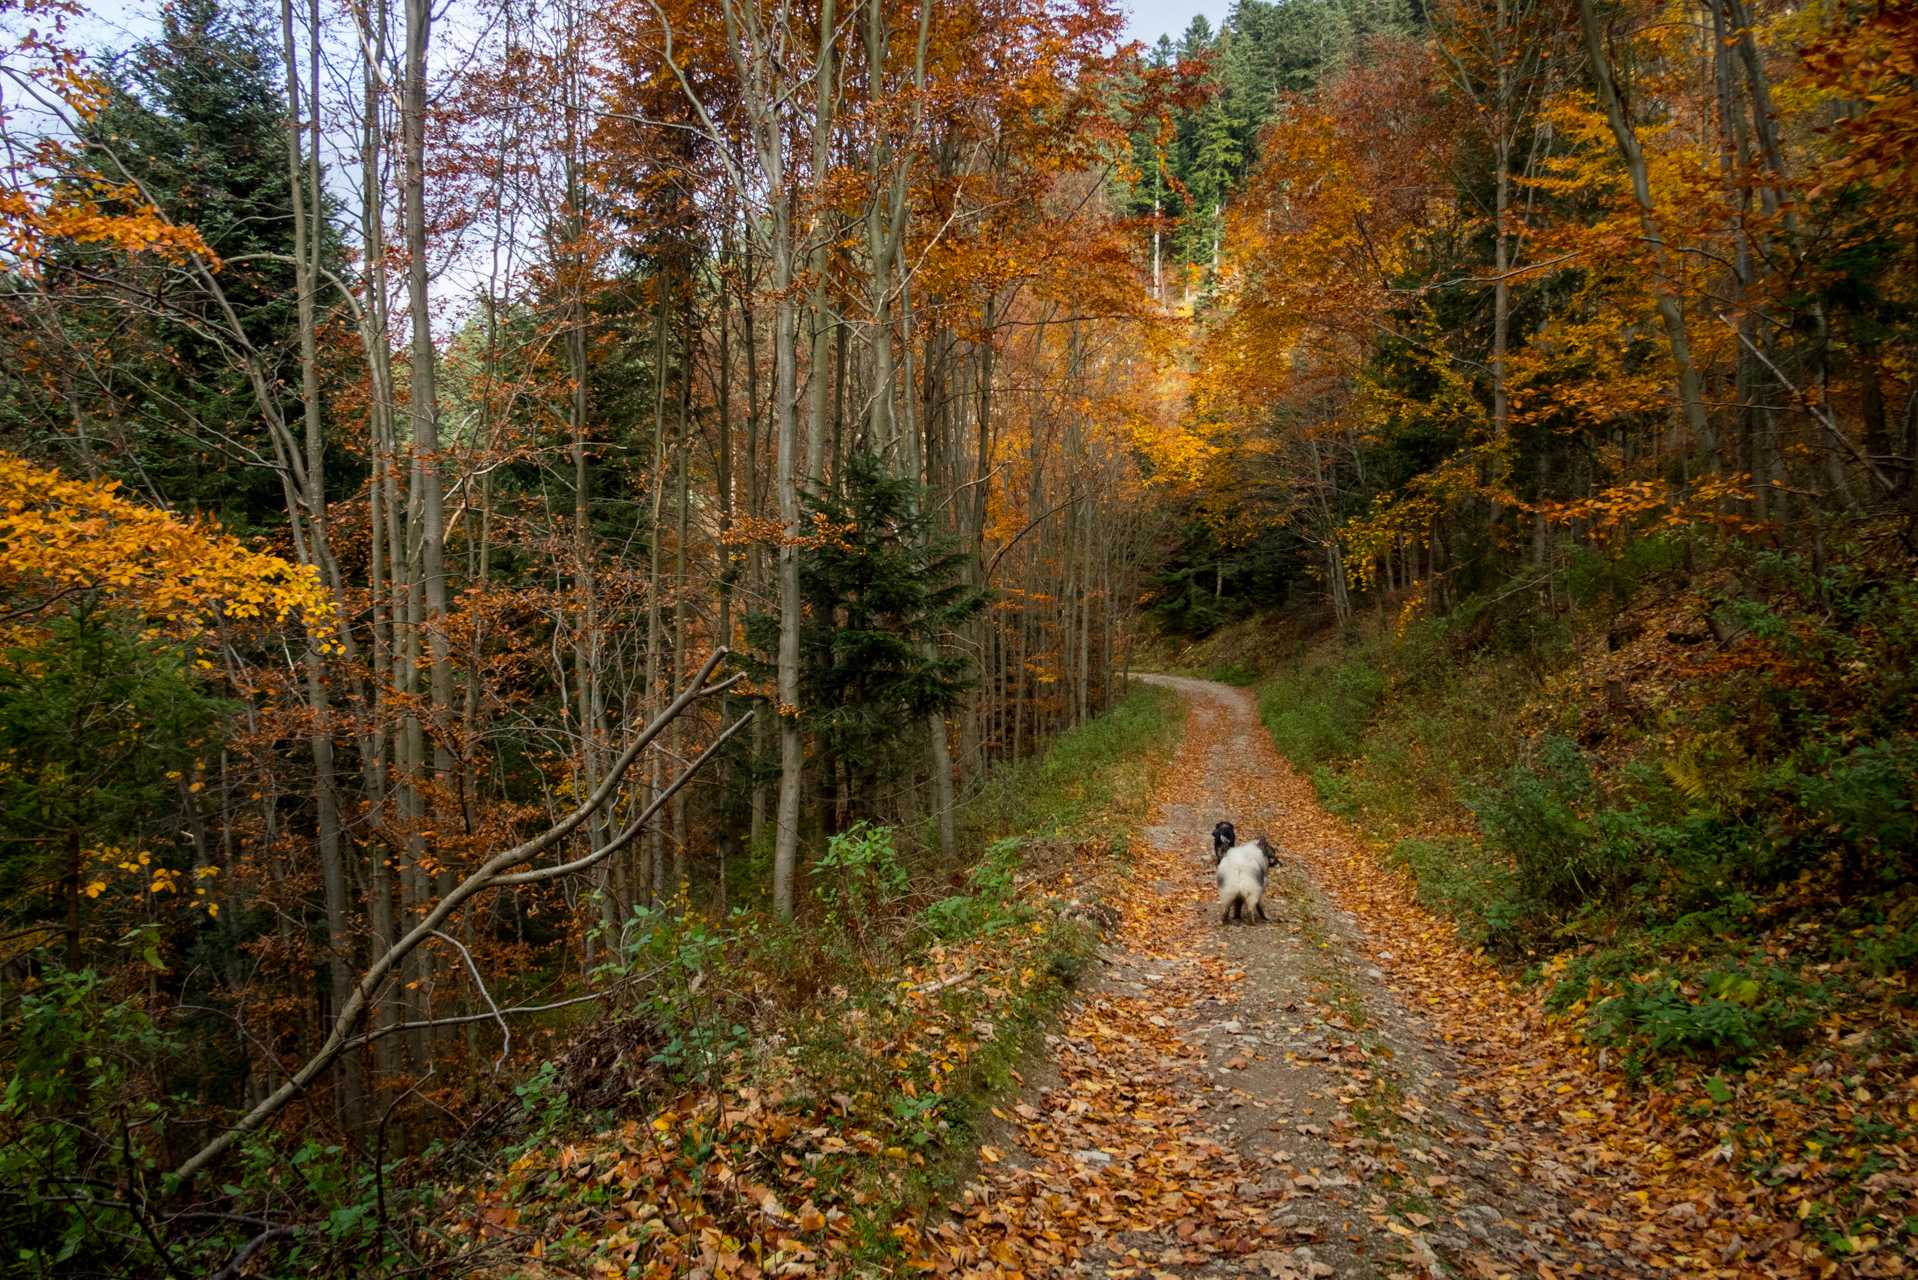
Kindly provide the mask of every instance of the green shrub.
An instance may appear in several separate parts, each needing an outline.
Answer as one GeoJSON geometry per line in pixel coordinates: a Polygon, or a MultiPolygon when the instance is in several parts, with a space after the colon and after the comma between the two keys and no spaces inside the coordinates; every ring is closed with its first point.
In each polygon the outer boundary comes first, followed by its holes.
{"type": "Polygon", "coordinates": [[[1745,1058],[1771,1047],[1800,1039],[1816,1020],[1819,1011],[1807,984],[1778,967],[1728,961],[1709,968],[1686,967],[1642,981],[1627,980],[1623,991],[1594,1005],[1587,1019],[1587,1036],[1595,1043],[1621,1046],[1655,1055],[1676,1053],[1699,1059],[1745,1058]]]}
{"type": "Polygon", "coordinates": [[[1608,594],[1617,604],[1628,602],[1639,583],[1654,574],[1665,574],[1682,569],[1685,563],[1685,538],[1676,532],[1631,540],[1614,558],[1602,555],[1588,548],[1575,546],[1571,549],[1571,562],[1566,574],[1570,596],[1581,606],[1596,605],[1608,594]]]}
{"type": "Polygon", "coordinates": [[[1279,750],[1301,769],[1335,763],[1360,754],[1366,731],[1385,696],[1388,681],[1380,667],[1374,646],[1352,650],[1340,662],[1308,662],[1266,684],[1259,694],[1258,711],[1279,750]]]}
{"type": "Polygon", "coordinates": [[[1213,681],[1239,687],[1250,687],[1256,685],[1261,677],[1260,671],[1248,658],[1241,656],[1224,665],[1219,667],[1208,673],[1207,678],[1213,681]]]}
{"type": "Polygon", "coordinates": [[[1460,923],[1466,934],[1479,943],[1491,945],[1509,938],[1518,923],[1515,914],[1514,874],[1510,867],[1486,856],[1475,840],[1462,838],[1436,840],[1404,839],[1397,841],[1388,859],[1413,873],[1421,902],[1460,923]]]}
{"type": "Polygon", "coordinates": [[[1009,926],[1030,921],[1033,912],[1011,900],[1015,869],[1019,862],[1022,841],[1017,837],[1007,837],[992,843],[983,857],[970,873],[971,893],[952,895],[935,901],[925,908],[921,917],[926,929],[935,938],[950,940],[994,932],[1009,926]]]}
{"type": "Polygon", "coordinates": [[[911,879],[896,848],[893,827],[878,827],[862,821],[828,839],[826,851],[811,864],[810,873],[816,882],[815,893],[827,909],[828,922],[873,914],[907,893],[911,879]]]}
{"type": "Polygon", "coordinates": [[[1912,856],[1918,841],[1918,738],[1902,736],[1860,746],[1842,754],[1822,744],[1807,748],[1800,760],[1801,774],[1793,780],[1796,799],[1805,812],[1806,828],[1839,839],[1852,872],[1890,885],[1907,882],[1913,873],[1912,856]]]}
{"type": "Polygon", "coordinates": [[[1563,913],[1615,895],[1628,872],[1592,817],[1596,799],[1591,772],[1577,746],[1564,738],[1548,735],[1525,758],[1479,788],[1468,804],[1490,846],[1510,858],[1516,869],[1515,892],[1548,912],[1563,913]]]}

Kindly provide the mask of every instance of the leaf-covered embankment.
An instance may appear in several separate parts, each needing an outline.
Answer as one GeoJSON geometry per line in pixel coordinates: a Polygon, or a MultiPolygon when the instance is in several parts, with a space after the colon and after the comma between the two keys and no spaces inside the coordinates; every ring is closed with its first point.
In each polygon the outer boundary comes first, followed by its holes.
{"type": "Polygon", "coordinates": [[[1506,625],[1495,606],[1472,601],[1448,619],[1327,642],[1287,660],[1261,688],[1261,709],[1279,747],[1355,830],[1318,851],[1320,879],[1373,929],[1395,932],[1394,972],[1421,979],[1454,1039],[1489,1068],[1468,1084],[1476,1105],[1531,1134],[1515,1152],[1538,1177],[1614,1197],[1610,1211],[1655,1263],[1789,1274],[1899,1275],[1909,1268],[1918,1104],[1911,979],[1918,900],[1911,883],[1913,764],[1909,676],[1918,600],[1909,584],[1874,572],[1869,547],[1818,579],[1790,558],[1755,556],[1736,571],[1688,572],[1676,550],[1649,546],[1572,584],[1570,609],[1556,628],[1506,625]]]}
{"type": "Polygon", "coordinates": [[[696,917],[660,931],[637,960],[667,979],[648,1004],[624,1015],[645,1046],[649,1095],[595,1121],[567,1103],[552,1073],[535,1084],[549,1091],[543,1123],[505,1154],[494,1175],[451,1190],[449,1209],[424,1242],[436,1250],[531,1265],[541,1258],[565,1273],[665,1276],[693,1269],[730,1276],[843,1274],[858,1263],[892,1265],[915,1248],[907,1231],[976,1159],[989,1098],[1013,1079],[1037,1032],[1070,992],[1102,928],[1114,918],[1100,897],[1124,870],[1128,839],[1144,819],[1159,773],[1183,729],[1181,703],[1171,692],[1140,685],[1112,712],[1065,736],[1044,756],[1003,772],[966,803],[958,824],[975,859],[964,887],[927,900],[923,885],[887,894],[883,865],[851,854],[815,871],[813,891],[829,909],[805,931],[737,931],[720,944],[696,917]]]}

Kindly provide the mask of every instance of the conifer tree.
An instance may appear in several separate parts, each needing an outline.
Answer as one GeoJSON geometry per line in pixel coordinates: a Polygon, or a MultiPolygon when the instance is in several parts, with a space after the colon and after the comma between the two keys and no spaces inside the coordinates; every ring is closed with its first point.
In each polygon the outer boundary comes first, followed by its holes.
{"type": "MultiPolygon", "coordinates": [[[[99,170],[135,180],[169,220],[196,227],[221,263],[218,282],[246,337],[275,373],[297,355],[292,193],[287,158],[287,109],[277,81],[282,66],[262,14],[225,0],[184,0],[164,10],[160,34],[115,59],[108,70],[108,101],[85,130],[85,142],[99,170]]],[[[141,315],[132,322],[138,363],[124,362],[111,388],[100,382],[92,389],[118,403],[96,403],[122,451],[140,456],[144,483],[164,500],[214,509],[235,529],[260,530],[279,524],[280,483],[265,467],[248,464],[270,455],[252,391],[230,355],[201,331],[201,319],[217,322],[215,303],[166,285],[169,316],[141,315]]],[[[91,263],[138,288],[129,275],[166,274],[167,264],[91,263]]],[[[323,261],[338,265],[338,235],[322,230],[323,261]]],[[[124,324],[126,308],[100,300],[124,324]]]]}

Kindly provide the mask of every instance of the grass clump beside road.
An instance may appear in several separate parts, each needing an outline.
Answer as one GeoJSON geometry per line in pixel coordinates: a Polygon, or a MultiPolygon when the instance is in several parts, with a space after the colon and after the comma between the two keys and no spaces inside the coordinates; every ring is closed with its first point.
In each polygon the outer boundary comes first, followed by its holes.
{"type": "Polygon", "coordinates": [[[739,912],[724,924],[658,913],[641,918],[625,963],[647,992],[617,1019],[645,1067],[637,1085],[588,1118],[575,1101],[591,1087],[558,1063],[530,1086],[529,1126],[509,1156],[510,1167],[454,1197],[461,1205],[432,1246],[643,1277],[703,1265],[712,1274],[833,1274],[917,1257],[917,1225],[936,1196],[954,1184],[978,1154],[982,1114],[1073,988],[1098,939],[1099,910],[1071,887],[1108,870],[1147,811],[1157,771],[1173,753],[1183,722],[1183,702],[1169,690],[1139,684],[1111,712],[1063,736],[1043,757],[1006,768],[964,803],[957,822],[967,863],[961,883],[925,876],[895,848],[891,830],[861,826],[835,836],[807,874],[811,897],[803,928],[739,912]]]}

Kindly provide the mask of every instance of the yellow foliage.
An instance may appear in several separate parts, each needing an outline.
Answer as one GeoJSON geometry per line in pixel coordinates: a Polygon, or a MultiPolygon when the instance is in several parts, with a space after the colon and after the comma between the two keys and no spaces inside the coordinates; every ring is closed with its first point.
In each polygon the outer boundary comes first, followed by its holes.
{"type": "Polygon", "coordinates": [[[254,549],[205,520],[186,520],[120,497],[116,481],[75,481],[14,455],[0,451],[0,589],[14,618],[30,617],[60,599],[86,591],[100,591],[137,608],[157,624],[177,625],[202,618],[212,611],[234,618],[271,617],[279,621],[296,612],[328,628],[334,608],[315,570],[254,549]]]}
{"type": "MultiPolygon", "coordinates": [[[[1477,495],[1509,505],[1521,505],[1503,488],[1514,450],[1509,437],[1461,450],[1431,470],[1416,477],[1396,493],[1387,493],[1375,499],[1367,513],[1350,521],[1342,531],[1347,552],[1344,563],[1350,584],[1357,587],[1369,585],[1384,557],[1388,557],[1403,539],[1425,548],[1436,519],[1456,507],[1466,496],[1477,495]]],[[[1400,631],[1409,620],[1409,614],[1401,620],[1400,631]]]]}
{"type": "Polygon", "coordinates": [[[108,100],[107,82],[87,66],[85,53],[62,42],[67,22],[84,12],[73,0],[0,0],[0,17],[17,15],[30,25],[4,52],[15,80],[0,103],[0,141],[5,141],[5,159],[0,162],[0,249],[21,272],[34,273],[52,241],[98,245],[123,253],[153,252],[177,260],[196,254],[218,267],[218,261],[195,228],[173,224],[133,182],[112,180],[94,170],[67,131],[95,117],[108,100]],[[17,119],[31,108],[54,108],[59,126],[20,130],[17,119]]]}

